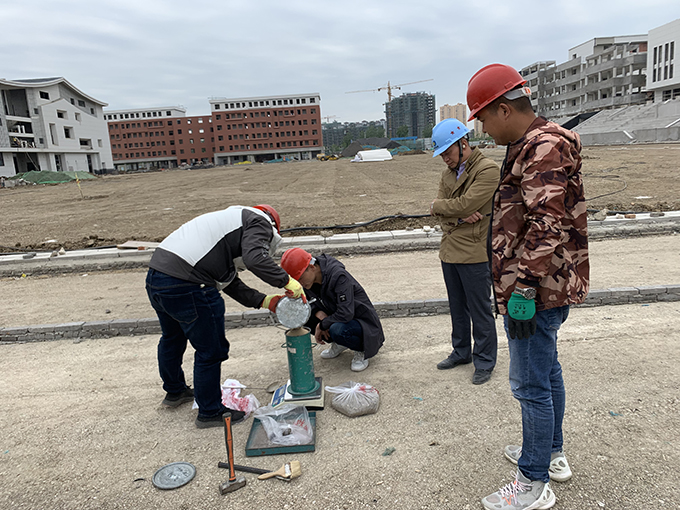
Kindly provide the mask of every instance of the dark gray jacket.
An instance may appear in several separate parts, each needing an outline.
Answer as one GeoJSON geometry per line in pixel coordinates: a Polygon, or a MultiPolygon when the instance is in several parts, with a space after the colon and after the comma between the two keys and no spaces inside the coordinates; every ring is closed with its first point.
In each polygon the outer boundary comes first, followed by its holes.
{"type": "Polygon", "coordinates": [[[184,224],[168,236],[155,251],[149,264],[153,269],[186,281],[215,287],[245,306],[258,308],[266,295],[249,287],[238,278],[239,262],[263,281],[280,289],[290,281],[288,274],[271,259],[270,252],[272,243],[278,235],[275,228],[266,213],[249,207],[232,206],[224,210],[203,214],[184,224]]]}
{"type": "Polygon", "coordinates": [[[364,354],[366,359],[375,356],[384,342],[384,334],[381,323],[376,311],[363,287],[351,276],[340,261],[328,255],[322,254],[315,258],[320,267],[322,275],[322,283],[313,285],[311,289],[305,290],[307,297],[317,299],[312,305],[312,318],[318,309],[329,315],[320,322],[322,330],[328,330],[333,323],[346,323],[355,318],[361,325],[363,330],[364,354]]]}

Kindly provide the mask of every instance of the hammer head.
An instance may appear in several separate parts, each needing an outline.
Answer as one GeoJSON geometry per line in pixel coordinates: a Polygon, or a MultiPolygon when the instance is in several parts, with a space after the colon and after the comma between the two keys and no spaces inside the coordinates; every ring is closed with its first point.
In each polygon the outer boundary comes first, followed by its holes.
{"type": "Polygon", "coordinates": [[[232,481],[226,481],[220,485],[220,492],[223,496],[228,493],[233,492],[245,486],[246,485],[246,481],[245,477],[241,476],[232,481]]]}

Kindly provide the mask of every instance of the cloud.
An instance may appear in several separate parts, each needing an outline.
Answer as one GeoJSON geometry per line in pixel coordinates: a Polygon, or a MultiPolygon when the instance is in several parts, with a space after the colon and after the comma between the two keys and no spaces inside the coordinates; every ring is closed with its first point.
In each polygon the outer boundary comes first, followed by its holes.
{"type": "Polygon", "coordinates": [[[3,74],[8,79],[63,76],[86,93],[109,103],[111,109],[151,106],[186,105],[189,115],[209,114],[208,97],[239,97],[316,92],[322,96],[322,115],[336,115],[339,121],[382,119],[387,92],[345,93],[357,90],[373,90],[391,84],[411,83],[434,77],[434,81],[405,86],[400,92],[426,91],[437,95],[437,104],[464,102],[467,80],[478,68],[495,61],[521,67],[543,60],[565,61],[570,48],[595,37],[640,34],[680,17],[677,1],[652,0],[644,5],[629,0],[592,2],[531,0],[518,4],[498,0],[458,2],[392,0],[372,2],[350,0],[343,2],[301,0],[279,1],[195,0],[190,2],[175,0],[65,0],[29,0],[4,6],[0,14],[4,38],[3,74]]]}

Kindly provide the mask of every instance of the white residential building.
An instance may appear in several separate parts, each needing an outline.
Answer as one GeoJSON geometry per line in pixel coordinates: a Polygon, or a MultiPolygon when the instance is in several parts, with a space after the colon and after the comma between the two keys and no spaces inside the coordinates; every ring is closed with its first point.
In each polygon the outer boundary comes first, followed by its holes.
{"type": "Polygon", "coordinates": [[[107,125],[103,112],[104,103],[85,94],[62,77],[39,79],[13,80],[0,79],[0,175],[10,176],[32,170],[100,172],[107,169],[114,169],[107,125]]]}
{"type": "Polygon", "coordinates": [[[647,56],[647,78],[646,87],[648,91],[654,94],[654,102],[656,103],[672,99],[680,98],[680,72],[674,67],[675,57],[676,41],[680,41],[680,19],[678,19],[649,31],[649,50],[647,56]]]}
{"type": "Polygon", "coordinates": [[[645,90],[647,54],[647,34],[639,35],[595,38],[570,49],[568,61],[558,64],[554,61],[537,62],[520,70],[520,74],[525,78],[532,91],[532,103],[537,113],[556,120],[609,108],[645,103],[648,97],[645,90]]]}

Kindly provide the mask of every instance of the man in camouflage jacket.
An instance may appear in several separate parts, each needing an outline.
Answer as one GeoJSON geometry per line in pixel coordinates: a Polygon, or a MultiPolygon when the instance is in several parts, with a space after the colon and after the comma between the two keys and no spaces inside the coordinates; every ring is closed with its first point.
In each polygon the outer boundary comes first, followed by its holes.
{"type": "Polygon", "coordinates": [[[501,182],[495,195],[490,234],[490,257],[498,312],[503,314],[509,347],[511,391],[522,407],[523,441],[521,446],[508,445],[505,449],[505,458],[518,465],[516,481],[481,500],[486,508],[513,510],[528,508],[551,508],[556,501],[548,481],[565,481],[571,477],[571,471],[563,452],[562,422],[565,408],[565,393],[561,366],[557,358],[557,332],[568,315],[570,305],[583,302],[589,289],[589,270],[586,207],[581,173],[580,140],[578,135],[534,114],[529,98],[531,93],[518,73],[507,66],[493,64],[481,70],[469,81],[468,100],[473,116],[482,122],[484,131],[493,137],[498,144],[508,146],[501,171],[501,182]],[[499,82],[508,88],[508,73],[517,77],[516,85],[509,90],[502,90],[485,102],[476,95],[485,93],[480,87],[489,87],[489,80],[500,74],[506,75],[499,82]],[[486,81],[474,83],[479,74],[486,81]]]}

